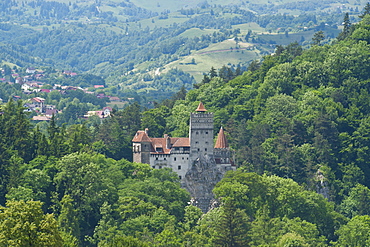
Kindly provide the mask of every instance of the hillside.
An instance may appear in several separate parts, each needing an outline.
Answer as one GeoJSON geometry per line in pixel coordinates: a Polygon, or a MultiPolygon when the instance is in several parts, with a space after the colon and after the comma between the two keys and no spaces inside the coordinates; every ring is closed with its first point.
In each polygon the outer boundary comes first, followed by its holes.
{"type": "MultiPolygon", "coordinates": [[[[370,4],[357,25],[347,23],[334,44],[320,44],[321,39],[309,49],[304,49],[297,43],[277,47],[274,54],[265,55],[262,61],[253,61],[244,73],[234,73],[230,67],[224,67],[217,71],[212,68],[195,88],[186,92],[184,87],[171,98],[155,104],[153,109],[143,109],[136,101],[121,110],[114,110],[108,118],[91,117],[78,123],[56,124],[60,115],[52,117],[49,122],[31,123],[23,101],[17,97],[0,106],[0,244],[25,246],[30,243],[37,246],[177,246],[337,246],[366,246],[370,240],[370,170],[369,143],[370,113],[370,4]],[[208,112],[213,112],[215,131],[223,126],[238,169],[227,173],[213,189],[216,201],[210,211],[202,213],[187,191],[181,188],[178,177],[170,167],[154,169],[147,164],[133,163],[127,160],[132,158],[132,139],[137,130],[149,129],[151,138],[168,134],[173,137],[187,136],[189,114],[202,101],[208,112]]],[[[67,87],[63,93],[57,90],[45,94],[50,102],[66,104],[64,112],[75,118],[79,106],[86,107],[95,96],[67,87]]],[[[94,81],[98,84],[105,83],[99,77],[90,75],[64,78],[73,83],[94,81]]],[[[2,83],[10,96],[20,89],[19,83],[2,83]]],[[[6,75],[11,75],[11,68],[4,66],[6,75]]]]}
{"type": "Polygon", "coordinates": [[[219,69],[224,65],[231,66],[240,66],[245,70],[250,62],[274,51],[276,45],[286,45],[295,41],[309,48],[314,32],[325,31],[325,42],[330,42],[338,35],[344,12],[350,12],[351,23],[356,21],[364,3],[356,1],[343,4],[335,1],[305,2],[283,1],[274,2],[216,1],[193,1],[183,4],[177,1],[162,0],[154,2],[140,1],[41,1],[14,1],[1,3],[0,32],[0,41],[6,49],[1,50],[0,58],[6,63],[10,62],[21,67],[33,66],[48,66],[63,70],[92,73],[103,77],[108,84],[128,93],[137,92],[161,101],[160,92],[174,93],[180,89],[183,84],[188,90],[212,67],[219,69]],[[171,79],[163,79],[163,74],[175,68],[180,69],[190,74],[175,82],[171,79]],[[247,47],[254,46],[254,51],[249,51],[247,47]],[[197,66],[191,63],[194,59],[197,66]],[[172,86],[161,87],[162,84],[172,86]]]}

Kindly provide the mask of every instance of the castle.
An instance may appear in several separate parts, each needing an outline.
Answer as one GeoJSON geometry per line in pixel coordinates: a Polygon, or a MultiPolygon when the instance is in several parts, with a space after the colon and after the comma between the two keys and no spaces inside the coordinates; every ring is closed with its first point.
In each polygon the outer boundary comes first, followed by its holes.
{"type": "Polygon", "coordinates": [[[223,128],[220,129],[215,145],[213,145],[214,132],[213,113],[207,112],[201,101],[195,112],[190,114],[189,138],[170,137],[166,133],[163,138],[152,138],[148,136],[148,130],[138,130],[132,141],[133,145],[133,162],[146,163],[157,169],[168,167],[177,173],[183,183],[186,175],[196,161],[205,157],[212,160],[216,167],[220,170],[224,171],[234,169],[234,166],[231,158],[231,154],[223,128]]]}

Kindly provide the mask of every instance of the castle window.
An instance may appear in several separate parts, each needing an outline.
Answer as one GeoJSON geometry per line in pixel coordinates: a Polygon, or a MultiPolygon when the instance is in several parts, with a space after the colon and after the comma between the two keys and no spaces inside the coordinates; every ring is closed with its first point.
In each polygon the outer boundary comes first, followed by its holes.
{"type": "Polygon", "coordinates": [[[184,157],[182,157],[182,160],[184,160],[184,157]]]}
{"type": "Polygon", "coordinates": [[[181,166],[179,164],[178,169],[179,170],[181,170],[181,166]]]}
{"type": "Polygon", "coordinates": [[[176,161],[176,157],[174,157],[174,161],[176,161]]]}
{"type": "Polygon", "coordinates": [[[199,147],[197,150],[198,151],[200,151],[199,147]]]}
{"type": "Polygon", "coordinates": [[[187,161],[189,159],[187,156],[187,161]]]}
{"type": "Polygon", "coordinates": [[[163,168],[161,167],[163,166],[159,166],[159,169],[163,168]]]}
{"type": "Polygon", "coordinates": [[[182,179],[182,177],[183,176],[179,175],[179,179],[182,179]]]}
{"type": "Polygon", "coordinates": [[[205,144],[208,144],[208,142],[205,142],[205,144]]]}
{"type": "Polygon", "coordinates": [[[156,160],[158,160],[158,157],[156,157],[156,160]]]}
{"type": "Polygon", "coordinates": [[[205,148],[205,151],[207,151],[207,148],[205,148]]]}
{"type": "Polygon", "coordinates": [[[155,166],[153,166],[151,167],[155,169],[155,166]]]}
{"type": "Polygon", "coordinates": [[[205,134],[208,134],[208,131],[206,131],[205,134]]]}
{"type": "Polygon", "coordinates": [[[200,132],[196,132],[196,135],[200,134],[198,133],[200,132]]]}
{"type": "Polygon", "coordinates": [[[195,144],[198,144],[200,142],[196,141],[195,144]]]}
{"type": "Polygon", "coordinates": [[[163,159],[166,160],[166,158],[163,159]]]}

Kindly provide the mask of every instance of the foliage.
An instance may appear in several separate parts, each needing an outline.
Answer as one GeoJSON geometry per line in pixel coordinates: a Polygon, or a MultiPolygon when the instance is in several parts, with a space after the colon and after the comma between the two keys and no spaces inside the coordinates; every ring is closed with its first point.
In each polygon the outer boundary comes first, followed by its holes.
{"type": "MultiPolygon", "coordinates": [[[[131,75],[137,83],[133,88],[146,90],[147,83],[155,82],[157,89],[179,91],[172,98],[159,103],[153,102],[154,109],[145,109],[138,103],[129,104],[124,110],[113,110],[110,118],[88,120],[82,124],[80,118],[86,110],[105,106],[106,101],[91,98],[78,89],[64,94],[54,92],[46,96],[48,102],[58,102],[64,113],[43,126],[33,127],[21,101],[11,101],[1,106],[0,121],[0,203],[7,206],[0,208],[0,243],[13,246],[180,246],[325,246],[329,244],[340,246],[365,246],[369,244],[369,187],[370,71],[368,59],[370,52],[370,18],[366,13],[358,24],[350,24],[351,16],[345,15],[345,27],[335,43],[321,45],[324,25],[317,25],[314,45],[305,51],[297,42],[286,46],[278,45],[273,54],[251,64],[245,73],[231,65],[209,70],[202,82],[189,91],[192,78],[178,70],[170,70],[167,75],[150,72],[179,57],[230,37],[239,42],[239,30],[231,31],[231,26],[252,20],[273,28],[273,19],[282,18],[285,23],[297,21],[296,17],[279,15],[256,19],[256,15],[236,7],[225,8],[225,13],[233,14],[232,18],[223,18],[215,6],[213,14],[201,12],[210,7],[205,3],[200,10],[187,10],[182,13],[192,16],[182,24],[143,30],[125,24],[124,33],[86,24],[70,23],[14,40],[9,37],[14,30],[0,38],[5,42],[13,42],[15,55],[22,52],[20,46],[24,46],[35,55],[85,70],[91,69],[110,76],[102,78],[91,74],[59,79],[61,84],[107,85],[116,79],[124,85],[131,75]],[[178,177],[169,169],[156,170],[145,164],[132,163],[131,140],[137,130],[148,128],[152,136],[187,136],[189,114],[198,104],[201,100],[208,111],[214,112],[215,130],[224,125],[239,170],[228,172],[213,190],[221,205],[204,214],[189,203],[191,197],[180,185],[178,177]],[[220,28],[221,24],[227,27],[212,34],[199,37],[180,36],[188,27],[207,28],[220,28]],[[92,59],[87,54],[95,51],[105,51],[92,59]],[[82,53],[69,56],[78,48],[82,53]],[[154,65],[148,61],[160,59],[154,65]],[[149,63],[142,71],[142,63],[149,63]]],[[[72,5],[38,2],[23,3],[42,9],[41,17],[52,22],[75,15],[72,5]],[[56,12],[47,12],[53,7],[56,12]]],[[[141,18],[156,17],[155,13],[146,11],[124,1],[119,8],[130,17],[135,13],[141,13],[141,18]]],[[[102,22],[114,21],[113,14],[99,12],[88,6],[80,10],[92,19],[101,18],[102,22]]],[[[19,91],[19,85],[4,85],[0,96],[5,99],[19,91]]],[[[1,73],[9,79],[13,69],[4,65],[1,73]]],[[[1,34],[12,30],[12,25],[0,24],[1,34]]],[[[0,11],[10,11],[17,3],[13,1],[0,11]]],[[[170,17],[170,13],[162,13],[161,18],[170,17]]],[[[312,16],[306,16],[307,20],[314,21],[312,16]]],[[[247,39],[254,39],[252,31],[247,39]]],[[[121,90],[119,86],[107,90],[121,90]]],[[[288,4],[284,8],[294,7],[288,4]]],[[[262,6],[253,6],[257,10],[262,6]]]]}
{"type": "Polygon", "coordinates": [[[52,214],[43,214],[41,207],[42,202],[32,201],[8,201],[5,207],[0,207],[0,244],[4,246],[62,246],[63,242],[58,229],[57,223],[52,214]]]}

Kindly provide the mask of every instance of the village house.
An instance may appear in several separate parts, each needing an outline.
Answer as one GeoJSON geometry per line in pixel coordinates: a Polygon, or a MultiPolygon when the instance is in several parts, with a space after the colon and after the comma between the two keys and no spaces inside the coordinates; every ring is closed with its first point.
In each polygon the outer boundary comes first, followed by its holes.
{"type": "Polygon", "coordinates": [[[86,115],[83,116],[86,118],[88,118],[92,116],[97,116],[102,119],[105,118],[109,117],[111,116],[112,108],[110,107],[105,107],[100,111],[88,111],[86,115]]]}
{"type": "Polygon", "coordinates": [[[70,77],[75,76],[77,75],[77,73],[67,70],[62,73],[68,76],[72,76],[70,77]]]}
{"type": "Polygon", "coordinates": [[[111,115],[112,109],[111,107],[104,107],[103,109],[103,113],[104,117],[109,117],[111,115]]]}
{"type": "Polygon", "coordinates": [[[30,67],[26,69],[26,73],[32,74],[36,72],[36,69],[32,67],[30,67]]]}
{"type": "Polygon", "coordinates": [[[122,100],[118,97],[114,96],[108,96],[111,102],[119,102],[122,100]]]}
{"type": "Polygon", "coordinates": [[[44,112],[45,108],[45,104],[44,106],[45,99],[40,97],[36,97],[31,99],[32,105],[33,103],[36,109],[37,107],[40,113],[44,112]]]}
{"type": "Polygon", "coordinates": [[[35,121],[50,121],[51,119],[52,118],[44,115],[40,115],[38,116],[33,116],[32,120],[35,121]]]}

